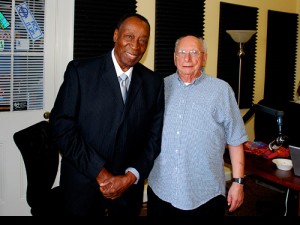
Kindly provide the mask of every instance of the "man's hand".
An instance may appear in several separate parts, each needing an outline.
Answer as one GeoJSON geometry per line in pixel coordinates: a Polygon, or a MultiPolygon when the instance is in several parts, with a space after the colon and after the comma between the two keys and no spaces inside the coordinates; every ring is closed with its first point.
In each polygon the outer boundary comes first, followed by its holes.
{"type": "Polygon", "coordinates": [[[241,206],[244,200],[244,186],[245,185],[234,182],[233,182],[228,192],[228,195],[227,200],[229,207],[230,205],[229,212],[233,212],[234,211],[241,206]]]}
{"type": "Polygon", "coordinates": [[[98,178],[100,174],[98,175],[97,180],[100,187],[100,191],[102,192],[103,196],[109,199],[114,199],[120,197],[136,180],[136,179],[135,175],[130,172],[128,172],[124,175],[122,175],[114,176],[107,172],[108,174],[105,173],[107,178],[107,179],[98,179],[98,178]],[[100,180],[102,180],[103,181],[99,183],[100,180]],[[110,174],[111,176],[107,175],[110,174]]]}
{"type": "Polygon", "coordinates": [[[97,181],[99,185],[107,179],[113,176],[111,173],[106,170],[107,169],[103,167],[102,169],[96,178],[97,181]]]}

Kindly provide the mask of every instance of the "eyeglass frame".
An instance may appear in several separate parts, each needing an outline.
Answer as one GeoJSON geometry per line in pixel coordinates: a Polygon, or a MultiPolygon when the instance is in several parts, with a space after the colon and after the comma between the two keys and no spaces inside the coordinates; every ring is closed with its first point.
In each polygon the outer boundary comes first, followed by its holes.
{"type": "Polygon", "coordinates": [[[175,55],[180,58],[185,58],[188,53],[192,58],[196,58],[200,56],[200,54],[204,54],[205,53],[204,51],[200,51],[196,49],[193,49],[187,52],[185,49],[181,49],[177,51],[175,51],[175,55]]]}

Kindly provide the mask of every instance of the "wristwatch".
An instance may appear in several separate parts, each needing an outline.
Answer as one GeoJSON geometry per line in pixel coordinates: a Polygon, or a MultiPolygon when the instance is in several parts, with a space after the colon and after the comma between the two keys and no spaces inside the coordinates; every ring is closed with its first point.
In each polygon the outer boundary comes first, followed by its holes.
{"type": "Polygon", "coordinates": [[[232,182],[237,182],[235,183],[244,184],[242,185],[246,184],[246,178],[232,178],[232,182]]]}

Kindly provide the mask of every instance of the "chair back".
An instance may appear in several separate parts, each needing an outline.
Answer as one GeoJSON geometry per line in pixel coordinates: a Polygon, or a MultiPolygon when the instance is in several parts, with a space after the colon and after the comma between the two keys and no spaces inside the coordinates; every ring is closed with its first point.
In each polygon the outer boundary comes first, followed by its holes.
{"type": "Polygon", "coordinates": [[[20,151],[23,158],[27,176],[27,191],[26,196],[28,205],[30,206],[32,215],[47,215],[51,214],[60,209],[58,208],[62,205],[57,202],[61,199],[59,187],[52,188],[57,174],[59,163],[59,153],[58,149],[54,147],[51,136],[49,121],[42,121],[17,132],[13,136],[14,141],[20,151]]]}

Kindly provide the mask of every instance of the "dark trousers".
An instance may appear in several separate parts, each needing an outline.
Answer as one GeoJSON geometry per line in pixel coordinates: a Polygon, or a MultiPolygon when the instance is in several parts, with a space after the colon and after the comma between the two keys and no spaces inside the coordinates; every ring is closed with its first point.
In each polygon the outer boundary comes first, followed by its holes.
{"type": "Polygon", "coordinates": [[[85,210],[85,212],[79,213],[73,212],[69,210],[66,209],[64,215],[69,216],[74,216],[78,217],[79,216],[98,217],[100,218],[105,216],[131,218],[138,216],[140,214],[142,206],[142,200],[140,203],[131,201],[127,199],[120,197],[114,200],[109,200],[103,199],[103,197],[98,198],[98,200],[95,196],[95,201],[90,203],[89,207],[88,205],[88,210],[85,210]]]}
{"type": "MultiPolygon", "coordinates": [[[[152,224],[161,224],[164,217],[169,218],[175,217],[176,218],[192,216],[215,216],[213,217],[220,216],[225,216],[226,204],[226,198],[222,195],[217,196],[213,198],[206,203],[193,210],[183,210],[176,208],[169,203],[162,200],[154,193],[152,189],[148,186],[147,192],[148,196],[147,209],[147,216],[151,217],[152,224]]],[[[199,223],[199,221],[196,222],[199,223]]]]}
{"type": "Polygon", "coordinates": [[[70,199],[70,196],[66,197],[67,194],[64,196],[66,199],[65,204],[64,215],[69,216],[78,216],[99,218],[99,219],[105,216],[114,217],[124,217],[132,218],[136,217],[140,214],[143,202],[143,188],[140,184],[141,188],[137,186],[133,186],[124,192],[123,195],[113,200],[106,199],[100,192],[98,187],[94,188],[87,189],[84,196],[80,199],[80,203],[70,199]]]}

